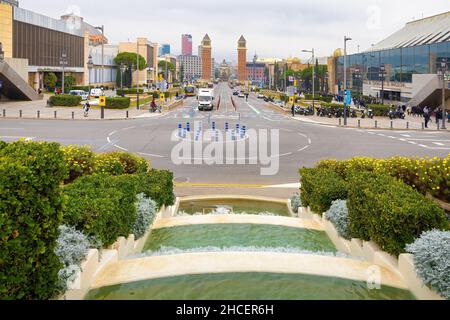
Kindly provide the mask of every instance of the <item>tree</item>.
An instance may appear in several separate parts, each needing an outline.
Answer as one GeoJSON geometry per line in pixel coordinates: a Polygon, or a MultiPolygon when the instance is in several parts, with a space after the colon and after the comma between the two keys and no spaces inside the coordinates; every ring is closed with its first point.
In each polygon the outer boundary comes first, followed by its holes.
{"type": "MultiPolygon", "coordinates": [[[[137,56],[137,54],[132,52],[123,52],[118,54],[114,60],[115,64],[120,68],[122,63],[127,67],[127,71],[124,72],[123,79],[123,85],[127,87],[131,87],[132,83],[132,66],[136,71],[136,65],[138,60],[139,67],[140,72],[148,67],[147,63],[145,59],[142,55],[137,56]]],[[[121,86],[121,73],[119,69],[116,80],[117,86],[121,86]]]]}
{"type": "Polygon", "coordinates": [[[57,81],[57,77],[54,72],[50,72],[46,74],[44,78],[44,84],[47,89],[53,89],[56,87],[57,81]]]}
{"type": "Polygon", "coordinates": [[[69,76],[65,76],[65,92],[67,92],[71,90],[76,83],[76,78],[70,75],[69,76]]]}
{"type": "Polygon", "coordinates": [[[174,79],[175,67],[173,63],[166,61],[159,61],[158,66],[159,70],[161,70],[162,71],[158,73],[161,74],[162,74],[165,79],[166,77],[166,69],[167,71],[167,79],[166,79],[167,81],[169,77],[169,73],[172,74],[172,79],[174,79]]]}

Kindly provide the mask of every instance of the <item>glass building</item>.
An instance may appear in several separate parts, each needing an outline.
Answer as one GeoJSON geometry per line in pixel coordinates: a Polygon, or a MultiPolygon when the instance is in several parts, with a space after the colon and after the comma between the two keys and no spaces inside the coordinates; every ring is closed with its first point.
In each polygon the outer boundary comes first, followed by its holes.
{"type": "MultiPolygon", "coordinates": [[[[411,22],[402,29],[365,52],[357,54],[347,55],[347,87],[353,91],[366,95],[380,98],[383,92],[385,100],[398,101],[412,101],[418,96],[424,96],[424,91],[432,81],[436,83],[438,71],[443,61],[450,62],[450,11],[443,14],[411,22]]],[[[344,86],[344,56],[334,57],[334,78],[334,93],[342,93],[344,86]]],[[[428,88],[431,94],[443,86],[436,88],[428,88]]],[[[415,101],[417,105],[423,101],[415,101]]]]}

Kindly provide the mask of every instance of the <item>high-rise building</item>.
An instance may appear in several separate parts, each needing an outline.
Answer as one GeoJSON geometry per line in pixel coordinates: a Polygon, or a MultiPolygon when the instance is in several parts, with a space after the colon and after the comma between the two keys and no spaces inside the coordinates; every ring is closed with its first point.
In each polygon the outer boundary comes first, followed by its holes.
{"type": "Polygon", "coordinates": [[[201,49],[202,57],[202,79],[206,81],[210,81],[212,78],[213,73],[212,68],[212,53],[211,40],[208,35],[207,33],[203,38],[202,43],[202,51],[201,49]]]}
{"type": "Polygon", "coordinates": [[[247,54],[246,41],[245,39],[242,35],[238,41],[238,81],[241,82],[245,82],[247,79],[247,54]]]}
{"type": "Polygon", "coordinates": [[[178,57],[178,61],[180,65],[181,81],[188,82],[192,82],[196,80],[201,79],[202,75],[202,62],[201,57],[194,55],[182,55],[178,57]]]}
{"type": "Polygon", "coordinates": [[[188,34],[183,34],[182,37],[182,55],[191,55],[193,54],[192,45],[192,35],[188,34]]]}
{"type": "Polygon", "coordinates": [[[170,44],[161,44],[159,48],[159,51],[158,56],[161,57],[166,55],[170,55],[171,53],[171,49],[170,44]]]}

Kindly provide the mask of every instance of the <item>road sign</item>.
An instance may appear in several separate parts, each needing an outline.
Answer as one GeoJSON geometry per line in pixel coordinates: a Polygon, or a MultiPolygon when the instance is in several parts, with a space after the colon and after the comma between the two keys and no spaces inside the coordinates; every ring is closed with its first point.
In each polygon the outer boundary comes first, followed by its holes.
{"type": "Polygon", "coordinates": [[[297,87],[297,80],[294,80],[294,87],[297,87]]]}
{"type": "Polygon", "coordinates": [[[165,94],[161,93],[163,94],[160,94],[160,101],[163,101],[161,102],[165,101],[165,94]]]}
{"type": "Polygon", "coordinates": [[[344,98],[347,105],[351,105],[352,101],[352,95],[350,90],[347,90],[345,93],[345,98],[344,98]]]}
{"type": "Polygon", "coordinates": [[[296,97],[293,96],[289,97],[289,102],[290,104],[294,104],[295,100],[295,98],[296,97]]]}
{"type": "Polygon", "coordinates": [[[104,96],[100,96],[99,99],[99,106],[107,107],[106,106],[106,97],[104,96]]]}

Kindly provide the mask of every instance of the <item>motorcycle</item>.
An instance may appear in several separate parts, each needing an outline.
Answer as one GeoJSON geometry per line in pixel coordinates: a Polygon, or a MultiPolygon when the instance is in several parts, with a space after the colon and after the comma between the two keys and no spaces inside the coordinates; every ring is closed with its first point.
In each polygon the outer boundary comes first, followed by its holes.
{"type": "Polygon", "coordinates": [[[373,119],[374,117],[373,110],[369,109],[364,109],[362,112],[361,119],[365,119],[366,117],[370,119],[373,119]]]}
{"type": "Polygon", "coordinates": [[[400,119],[404,120],[406,116],[404,112],[402,111],[396,110],[392,110],[392,108],[389,112],[389,118],[392,120],[396,119],[400,119]]]}

